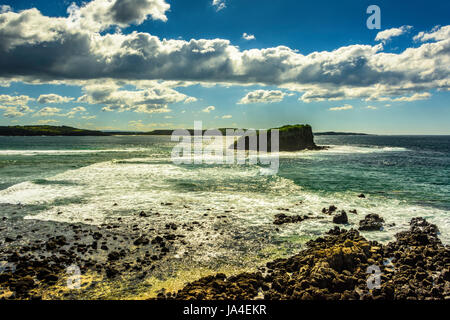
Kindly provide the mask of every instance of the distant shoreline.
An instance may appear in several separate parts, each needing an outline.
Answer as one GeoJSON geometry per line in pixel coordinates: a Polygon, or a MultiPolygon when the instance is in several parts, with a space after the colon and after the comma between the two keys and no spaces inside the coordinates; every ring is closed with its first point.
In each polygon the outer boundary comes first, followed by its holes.
{"type": "MultiPolygon", "coordinates": [[[[171,135],[175,129],[154,130],[149,132],[133,131],[110,131],[88,130],[65,126],[34,125],[27,126],[0,126],[0,136],[114,136],[121,135],[125,136],[134,135],[171,135]]],[[[326,135],[371,135],[366,133],[340,132],[335,132],[331,131],[329,132],[318,132],[313,134],[317,136],[326,135]]],[[[237,128],[219,128],[217,129],[221,134],[225,134],[227,129],[233,130],[237,130],[237,128]]],[[[194,129],[183,129],[186,130],[192,135],[194,134],[194,129]]],[[[202,130],[203,135],[208,130],[202,130]]]]}

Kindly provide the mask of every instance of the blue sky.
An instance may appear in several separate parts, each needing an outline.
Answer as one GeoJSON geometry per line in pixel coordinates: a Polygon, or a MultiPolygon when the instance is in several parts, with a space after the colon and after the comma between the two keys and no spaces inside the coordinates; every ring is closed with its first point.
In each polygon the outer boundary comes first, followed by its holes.
{"type": "Polygon", "coordinates": [[[450,5],[448,1],[301,1],[201,0],[196,1],[168,0],[131,0],[127,1],[119,0],[68,1],[16,1],[0,1],[0,112],[0,125],[37,124],[67,125],[94,129],[145,130],[193,127],[193,120],[202,120],[205,127],[226,127],[265,128],[291,123],[310,123],[315,131],[353,131],[383,134],[450,134],[450,36],[449,17],[450,5]],[[368,30],[366,9],[373,3],[381,8],[381,29],[368,30]]]}

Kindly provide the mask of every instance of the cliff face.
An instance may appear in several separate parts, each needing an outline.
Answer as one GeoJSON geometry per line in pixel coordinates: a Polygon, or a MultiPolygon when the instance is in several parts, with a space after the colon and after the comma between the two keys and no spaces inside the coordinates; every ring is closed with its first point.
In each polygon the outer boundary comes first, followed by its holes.
{"type": "MultiPolygon", "coordinates": [[[[311,150],[318,150],[323,148],[317,146],[314,142],[314,140],[311,126],[307,125],[288,125],[279,128],[275,128],[268,130],[267,135],[267,151],[270,152],[271,150],[271,142],[272,130],[277,129],[279,130],[279,151],[297,151],[306,149],[311,150]]],[[[231,147],[232,148],[242,150],[251,150],[249,144],[251,138],[249,136],[245,136],[238,139],[231,147]],[[241,145],[245,145],[243,149],[241,145]]],[[[260,150],[259,141],[259,137],[257,140],[257,150],[260,150]]],[[[253,150],[256,148],[252,148],[253,150]]]]}

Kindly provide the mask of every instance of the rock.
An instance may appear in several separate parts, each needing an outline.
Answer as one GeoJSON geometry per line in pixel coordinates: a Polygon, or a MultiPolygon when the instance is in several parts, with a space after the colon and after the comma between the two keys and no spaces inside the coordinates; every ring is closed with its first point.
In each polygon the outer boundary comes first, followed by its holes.
{"type": "Polygon", "coordinates": [[[384,219],[380,217],[376,214],[368,214],[364,219],[359,222],[359,230],[370,231],[378,231],[382,229],[384,221],[384,219]]]}
{"type": "Polygon", "coordinates": [[[287,223],[294,223],[303,221],[307,219],[310,219],[310,217],[306,216],[295,215],[293,216],[289,216],[283,213],[279,214],[276,214],[275,217],[273,224],[277,225],[281,225],[287,223]]]}
{"type": "Polygon", "coordinates": [[[66,245],[67,243],[67,239],[63,236],[57,236],[55,237],[50,237],[50,239],[46,242],[46,246],[47,250],[54,250],[58,249],[62,246],[66,245]]]}
{"type": "Polygon", "coordinates": [[[330,214],[334,213],[337,209],[337,207],[333,205],[332,205],[327,209],[328,208],[323,208],[322,211],[322,213],[329,214],[330,214]]]}
{"type": "Polygon", "coordinates": [[[115,269],[110,267],[107,267],[105,271],[106,275],[108,278],[112,278],[118,275],[119,273],[120,272],[115,269]]]}
{"type": "Polygon", "coordinates": [[[357,210],[355,209],[353,210],[349,210],[349,212],[353,214],[357,214],[357,210]]]}
{"type": "Polygon", "coordinates": [[[98,240],[102,238],[102,234],[98,232],[93,232],[95,233],[91,236],[96,240],[98,240]]]}
{"type": "Polygon", "coordinates": [[[149,217],[151,216],[143,211],[142,210],[139,214],[140,217],[149,217]]]}
{"type": "Polygon", "coordinates": [[[111,261],[116,261],[120,259],[120,253],[115,251],[108,253],[108,260],[111,261]]]}
{"type": "Polygon", "coordinates": [[[143,236],[142,236],[138,238],[132,243],[137,246],[142,245],[146,245],[150,243],[149,239],[143,236]]]}
{"type": "Polygon", "coordinates": [[[333,223],[340,224],[348,224],[348,218],[346,213],[343,209],[339,214],[334,216],[333,219],[333,223]]]}
{"type": "MultiPolygon", "coordinates": [[[[315,144],[311,126],[307,125],[287,125],[279,128],[274,128],[267,131],[267,152],[271,151],[272,130],[277,129],[279,132],[279,151],[295,151],[307,149],[312,150],[320,150],[325,148],[323,147],[319,147],[315,144]]],[[[259,144],[259,132],[256,132],[256,137],[244,136],[240,137],[234,144],[230,146],[230,149],[245,150],[259,150],[262,148],[259,144]],[[254,140],[256,142],[254,146],[249,143],[254,140]]]]}
{"type": "Polygon", "coordinates": [[[169,223],[165,225],[165,228],[168,229],[177,230],[177,225],[174,223],[169,223]]]}
{"type": "Polygon", "coordinates": [[[359,198],[366,198],[366,196],[365,195],[361,193],[361,194],[358,195],[359,198]]]}

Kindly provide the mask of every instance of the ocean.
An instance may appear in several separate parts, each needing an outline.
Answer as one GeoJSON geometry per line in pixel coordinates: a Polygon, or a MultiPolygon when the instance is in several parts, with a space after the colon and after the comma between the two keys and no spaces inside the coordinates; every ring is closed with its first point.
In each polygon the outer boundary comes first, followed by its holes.
{"type": "MultiPolygon", "coordinates": [[[[387,223],[382,231],[361,233],[368,239],[387,242],[393,239],[396,232],[407,230],[411,217],[423,217],[440,227],[442,242],[450,244],[450,136],[371,136],[316,136],[315,143],[331,147],[325,151],[279,152],[280,166],[277,175],[261,175],[258,165],[173,164],[170,154],[174,145],[169,136],[48,137],[0,137],[0,206],[3,216],[19,219],[99,225],[122,218],[124,223],[141,211],[151,211],[160,213],[149,221],[156,227],[172,221],[179,223],[198,222],[207,227],[195,231],[189,237],[192,261],[211,267],[226,263],[238,266],[246,261],[263,261],[297,252],[309,240],[317,237],[336,225],[321,210],[332,205],[347,211],[350,223],[346,228],[357,228],[359,221],[368,213],[378,213],[387,223]],[[273,225],[274,215],[279,213],[308,215],[323,218],[278,226],[273,225]],[[367,198],[358,198],[359,193],[364,193],[367,198]],[[357,215],[348,212],[357,209],[357,215]]],[[[186,253],[178,252],[176,256],[181,257],[186,253]]]]}

